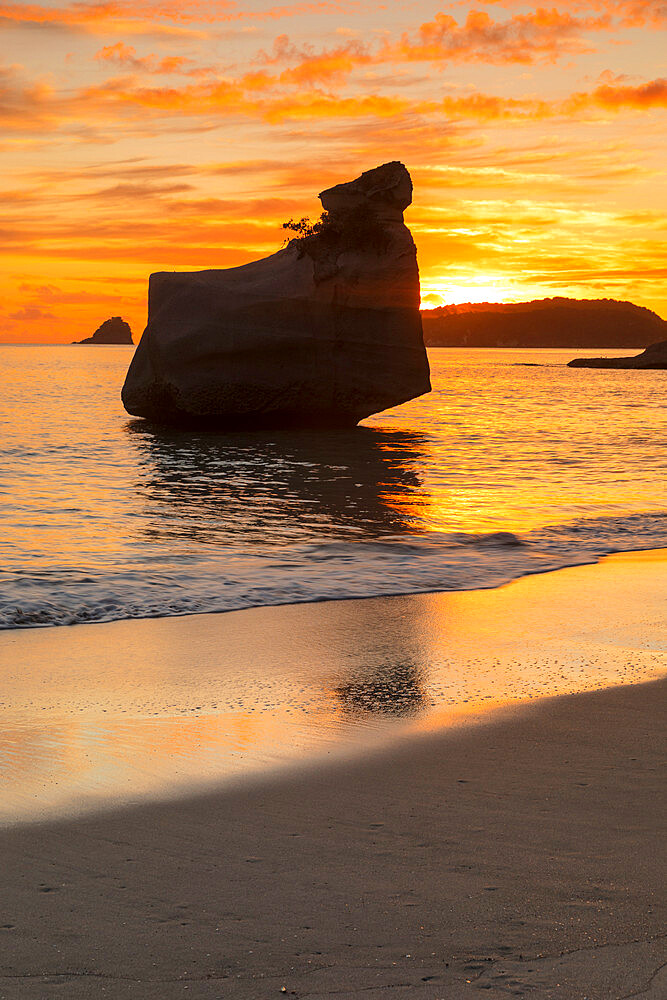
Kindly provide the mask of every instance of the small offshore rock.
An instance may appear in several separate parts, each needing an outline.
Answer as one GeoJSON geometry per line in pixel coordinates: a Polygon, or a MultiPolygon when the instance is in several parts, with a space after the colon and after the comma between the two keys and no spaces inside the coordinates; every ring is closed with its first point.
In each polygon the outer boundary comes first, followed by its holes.
{"type": "Polygon", "coordinates": [[[647,370],[656,369],[667,369],[667,340],[650,345],[642,354],[630,357],[610,358],[577,358],[567,363],[569,367],[647,370]]]}
{"type": "Polygon", "coordinates": [[[124,321],[118,316],[109,318],[101,324],[92,336],[83,340],[76,342],[72,344],[114,344],[133,345],[131,329],[128,323],[124,321]]]}

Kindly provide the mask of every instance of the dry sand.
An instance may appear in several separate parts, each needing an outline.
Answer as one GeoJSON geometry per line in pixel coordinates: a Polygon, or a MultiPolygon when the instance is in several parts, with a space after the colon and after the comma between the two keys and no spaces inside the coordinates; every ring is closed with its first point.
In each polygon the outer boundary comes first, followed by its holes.
{"type": "Polygon", "coordinates": [[[143,1000],[280,997],[456,1000],[468,997],[579,1000],[666,1000],[667,982],[664,911],[665,855],[662,761],[666,680],[544,700],[490,715],[486,725],[414,734],[366,757],[280,773],[208,795],[55,822],[30,824],[0,831],[0,1000],[79,1000],[98,997],[143,1000]]]}

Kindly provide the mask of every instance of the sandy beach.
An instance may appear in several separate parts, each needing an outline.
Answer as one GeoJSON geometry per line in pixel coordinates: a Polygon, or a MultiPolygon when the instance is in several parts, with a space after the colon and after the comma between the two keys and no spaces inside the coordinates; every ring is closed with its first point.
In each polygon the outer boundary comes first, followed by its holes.
{"type": "MultiPolygon", "coordinates": [[[[486,724],[439,728],[435,722],[352,757],[336,756],[316,767],[293,766],[201,795],[56,821],[13,826],[0,832],[2,859],[0,997],[4,1000],[107,997],[137,1000],[297,997],[423,997],[429,1000],[518,996],[569,1000],[662,999],[667,993],[663,892],[665,869],[663,775],[665,680],[514,704],[486,714],[486,724]]],[[[616,599],[606,613],[618,621],[613,633],[603,615],[595,639],[579,635],[574,614],[569,635],[560,632],[561,649],[570,650],[580,643],[603,659],[619,643],[633,662],[632,650],[660,647],[660,595],[639,614],[623,597],[632,573],[637,587],[664,565],[662,554],[643,554],[529,580],[534,594],[542,587],[550,606],[567,605],[580,583],[615,579],[616,599]]],[[[506,631],[509,588],[469,595],[444,595],[487,611],[479,621],[478,638],[506,631]]],[[[196,619],[182,619],[192,644],[196,619]]],[[[595,601],[608,599],[614,588],[595,591],[595,601]]],[[[476,639],[470,615],[465,619],[472,646],[476,639]]],[[[275,618],[294,609],[263,609],[275,618]]],[[[362,608],[375,602],[340,602],[362,608]]]]}
{"type": "Polygon", "coordinates": [[[278,997],[418,997],[452,1000],[466,996],[661,1000],[667,989],[664,913],[664,842],[659,831],[665,682],[549,700],[490,725],[422,739],[367,760],[184,802],[140,808],[74,822],[13,828],[0,836],[3,865],[0,996],[5,1000],[106,997],[147,1000],[278,997]]]}

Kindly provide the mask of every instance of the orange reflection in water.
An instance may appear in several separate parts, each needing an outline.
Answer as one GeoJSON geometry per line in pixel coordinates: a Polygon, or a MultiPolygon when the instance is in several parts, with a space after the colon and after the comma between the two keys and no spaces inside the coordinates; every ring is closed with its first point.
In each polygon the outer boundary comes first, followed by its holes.
{"type": "MultiPolygon", "coordinates": [[[[522,533],[541,526],[566,522],[581,517],[616,516],[621,512],[665,510],[664,459],[656,444],[664,438],[664,409],[659,404],[660,385],[653,374],[640,381],[595,378],[595,371],[567,369],[570,358],[592,352],[570,350],[456,349],[430,349],[429,354],[434,392],[364,421],[371,428],[405,433],[409,428],[423,431],[422,454],[414,464],[420,487],[409,492],[387,488],[382,495],[389,506],[397,505],[405,519],[426,529],[443,532],[488,532],[501,530],[522,533]],[[636,449],[638,441],[647,443],[650,454],[641,459],[636,449]]],[[[629,352],[604,350],[606,356],[629,352]]]]}

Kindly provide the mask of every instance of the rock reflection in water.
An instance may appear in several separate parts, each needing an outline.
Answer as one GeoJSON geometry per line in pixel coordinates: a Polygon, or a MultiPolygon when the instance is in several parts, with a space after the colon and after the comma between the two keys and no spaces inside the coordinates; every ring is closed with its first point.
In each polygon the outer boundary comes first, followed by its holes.
{"type": "Polygon", "coordinates": [[[137,492],[145,497],[151,524],[147,532],[153,539],[180,536],[206,544],[249,543],[265,545],[357,536],[367,537],[408,532],[420,528],[418,512],[428,504],[418,468],[423,467],[429,439],[418,433],[365,428],[329,433],[293,432],[226,434],[164,429],[139,420],[127,424],[128,435],[136,447],[142,474],[136,484],[137,492]]]}
{"type": "Polygon", "coordinates": [[[426,706],[425,680],[423,668],[408,661],[398,661],[394,663],[386,663],[375,669],[366,677],[361,677],[335,687],[333,691],[343,711],[352,715],[367,714],[377,714],[406,717],[418,715],[426,706]]]}

